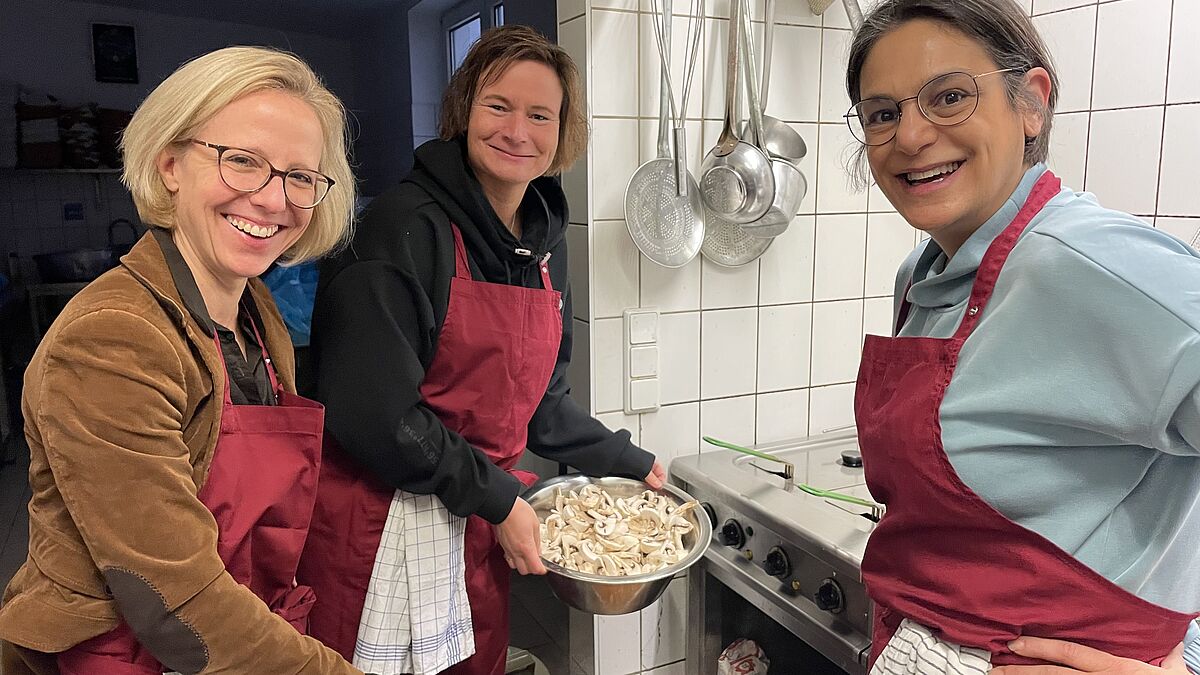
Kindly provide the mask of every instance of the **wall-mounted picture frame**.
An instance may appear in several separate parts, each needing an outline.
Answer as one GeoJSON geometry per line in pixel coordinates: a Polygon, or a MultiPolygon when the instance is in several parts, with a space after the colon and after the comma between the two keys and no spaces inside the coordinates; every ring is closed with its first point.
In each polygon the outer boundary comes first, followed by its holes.
{"type": "Polygon", "coordinates": [[[91,23],[92,51],[96,81],[116,83],[138,83],[138,72],[135,30],[133,25],[91,23]]]}

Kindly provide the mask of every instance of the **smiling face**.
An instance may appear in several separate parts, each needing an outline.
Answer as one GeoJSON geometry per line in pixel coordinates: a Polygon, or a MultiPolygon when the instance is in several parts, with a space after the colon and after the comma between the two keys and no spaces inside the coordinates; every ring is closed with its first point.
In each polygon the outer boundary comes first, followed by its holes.
{"type": "MultiPolygon", "coordinates": [[[[1020,110],[1009,100],[1001,73],[978,78],[978,107],[966,121],[954,126],[936,126],[921,114],[914,101],[904,102],[899,126],[893,141],[867,149],[867,157],[876,183],[905,219],[916,228],[928,232],[950,255],[1003,204],[1016,188],[1027,166],[1024,161],[1024,138],[1037,135],[1041,127],[1040,112],[1020,110]]],[[[860,87],[861,98],[886,97],[898,100],[914,96],[928,80],[956,70],[979,76],[999,68],[979,43],[956,29],[932,20],[918,19],[907,22],[879,39],[864,61],[860,87]]]]}
{"type": "MultiPolygon", "coordinates": [[[[468,160],[478,179],[488,192],[506,192],[516,189],[523,191],[531,181],[545,173],[553,161],[558,147],[560,114],[564,94],[558,75],[547,64],[523,59],[512,64],[495,79],[480,88],[471,109],[466,136],[468,160]]],[[[490,79],[486,73],[482,81],[490,79]]]]}
{"type": "MultiPolygon", "coordinates": [[[[258,192],[247,194],[233,190],[221,180],[216,150],[189,142],[184,148],[170,148],[159,155],[158,170],[175,201],[175,241],[202,289],[211,284],[233,289],[266,269],[299,239],[312,218],[312,210],[295,207],[285,200],[282,180],[275,176],[258,192]]],[[[279,169],[319,169],[324,138],[318,116],[308,104],[288,93],[276,90],[264,90],[243,96],[227,105],[200,129],[194,137],[210,143],[252,150],[279,169]]],[[[234,150],[227,150],[226,160],[238,161],[234,150]]]]}

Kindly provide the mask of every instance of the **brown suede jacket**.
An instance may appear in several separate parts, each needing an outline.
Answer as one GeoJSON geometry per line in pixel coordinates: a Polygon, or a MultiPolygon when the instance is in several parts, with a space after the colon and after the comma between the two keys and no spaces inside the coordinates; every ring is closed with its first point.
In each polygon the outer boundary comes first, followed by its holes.
{"type": "MultiPolygon", "coordinates": [[[[196,495],[206,479],[218,433],[225,376],[210,322],[187,311],[164,255],[179,255],[147,233],[115,269],[102,276],[72,299],[42,340],[25,375],[23,407],[31,456],[29,475],[32,492],[28,558],[7,587],[0,610],[0,640],[4,641],[6,675],[58,673],[53,654],[112,630],[123,617],[147,649],[169,669],[183,673],[360,674],[333,651],[300,634],[227,573],[217,551],[217,523],[196,495]]],[[[264,340],[285,387],[294,391],[294,362],[288,334],[267,288],[255,279],[249,286],[264,323],[264,340]]]]}

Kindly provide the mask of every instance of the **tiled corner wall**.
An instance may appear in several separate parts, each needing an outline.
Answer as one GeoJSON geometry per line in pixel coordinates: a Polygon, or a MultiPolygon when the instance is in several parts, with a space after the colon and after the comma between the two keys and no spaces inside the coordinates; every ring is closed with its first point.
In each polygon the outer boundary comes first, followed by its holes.
{"type": "MultiPolygon", "coordinates": [[[[700,452],[702,433],[749,444],[815,433],[852,423],[852,396],[862,335],[889,331],[892,286],[897,265],[920,239],[876,189],[857,194],[847,188],[845,164],[851,141],[840,117],[849,105],[842,85],[850,28],[839,1],[823,16],[813,16],[803,0],[778,0],[773,75],[768,112],[792,124],[806,140],[810,152],[801,165],[810,189],[793,224],[757,262],[730,270],[699,259],[676,271],[659,267],[640,255],[628,236],[622,214],[623,188],[638,165],[654,156],[659,76],[650,0],[559,0],[559,40],[584,66],[592,130],[590,155],[563,178],[572,209],[570,243],[577,341],[572,376],[576,392],[605,423],[630,430],[635,440],[664,459],[700,452]],[[622,311],[639,307],[660,310],[660,410],[634,417],[623,414],[622,311]]],[[[1129,211],[1191,243],[1200,229],[1200,194],[1190,169],[1200,155],[1200,46],[1191,34],[1200,26],[1200,0],[1022,0],[1052,49],[1062,80],[1050,165],[1069,185],[1096,193],[1103,204],[1129,211]]],[[[572,617],[572,654],[578,666],[595,675],[683,675],[686,589],[680,578],[657,605],[628,617],[572,617]]],[[[720,131],[728,0],[708,0],[702,54],[687,112],[689,159],[693,173],[720,131]]],[[[683,41],[692,2],[673,0],[673,79],[682,81],[683,41]]],[[[753,18],[763,20],[762,0],[753,0],[753,18]]],[[[755,23],[755,41],[761,46],[762,23],[755,23]]]]}
{"type": "MultiPolygon", "coordinates": [[[[34,254],[79,248],[107,246],[107,231],[109,223],[116,218],[125,218],[136,224],[138,220],[132,200],[115,173],[94,174],[13,170],[0,170],[0,253],[15,253],[27,261],[34,254]],[[81,218],[68,220],[64,216],[64,207],[72,203],[81,205],[81,218]]],[[[116,231],[117,243],[128,243],[132,235],[126,230],[116,231]]]]}

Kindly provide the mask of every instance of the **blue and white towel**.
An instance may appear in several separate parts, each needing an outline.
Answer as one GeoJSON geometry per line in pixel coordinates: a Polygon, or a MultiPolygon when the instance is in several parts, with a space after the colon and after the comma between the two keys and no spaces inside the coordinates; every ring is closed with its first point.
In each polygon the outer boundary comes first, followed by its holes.
{"type": "Polygon", "coordinates": [[[466,592],[464,550],[465,519],[450,514],[436,497],[395,491],[377,553],[359,627],[353,663],[362,670],[380,675],[433,675],[471,656],[475,648],[470,609],[466,592]]]}

